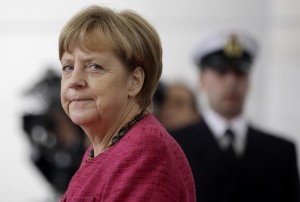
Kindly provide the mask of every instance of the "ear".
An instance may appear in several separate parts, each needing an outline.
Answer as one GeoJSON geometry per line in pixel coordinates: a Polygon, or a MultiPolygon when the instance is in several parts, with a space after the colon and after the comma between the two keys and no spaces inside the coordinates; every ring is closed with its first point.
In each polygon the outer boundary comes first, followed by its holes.
{"type": "Polygon", "coordinates": [[[131,74],[129,80],[129,91],[128,95],[131,97],[133,97],[137,95],[141,90],[144,82],[145,76],[144,70],[140,67],[138,67],[134,69],[134,70],[131,74]]]}

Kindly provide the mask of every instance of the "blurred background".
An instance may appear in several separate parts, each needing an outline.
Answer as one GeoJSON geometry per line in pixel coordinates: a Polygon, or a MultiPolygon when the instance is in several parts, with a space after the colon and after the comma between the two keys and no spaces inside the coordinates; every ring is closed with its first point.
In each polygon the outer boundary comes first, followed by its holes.
{"type": "Polygon", "coordinates": [[[0,179],[0,201],[11,202],[26,202],[55,201],[55,191],[47,179],[32,161],[34,150],[24,128],[24,114],[45,111],[45,103],[26,95],[34,86],[39,86],[42,79],[46,77],[46,73],[49,69],[54,73],[60,74],[60,64],[58,58],[58,37],[62,27],[70,17],[82,8],[91,4],[103,5],[116,9],[133,9],[150,21],[160,34],[164,52],[163,60],[164,66],[162,80],[167,82],[180,80],[188,85],[196,91],[198,83],[198,72],[192,61],[192,50],[206,30],[221,26],[238,26],[254,34],[260,43],[261,50],[252,73],[252,88],[248,98],[246,113],[253,123],[262,128],[280,135],[295,142],[298,148],[298,159],[300,155],[300,92],[298,88],[300,84],[300,1],[294,0],[226,0],[222,1],[214,0],[187,0],[183,1],[159,0],[104,0],[100,1],[84,0],[61,1],[55,0],[26,0],[12,0],[1,3],[0,11],[0,37],[1,77],[0,81],[1,89],[0,119],[2,131],[0,137],[0,152],[1,156],[0,179]]]}

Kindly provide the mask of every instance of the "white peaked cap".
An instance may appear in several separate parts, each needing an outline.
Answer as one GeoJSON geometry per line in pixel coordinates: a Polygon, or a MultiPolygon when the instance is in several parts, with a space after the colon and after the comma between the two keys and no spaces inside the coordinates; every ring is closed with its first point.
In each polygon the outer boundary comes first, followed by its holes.
{"type": "Polygon", "coordinates": [[[206,33],[207,36],[202,39],[197,45],[193,52],[193,58],[194,62],[198,65],[199,61],[205,56],[218,51],[223,50],[231,36],[235,35],[242,47],[244,52],[247,52],[254,59],[258,51],[258,42],[253,36],[246,32],[238,29],[223,29],[217,31],[206,33]]]}

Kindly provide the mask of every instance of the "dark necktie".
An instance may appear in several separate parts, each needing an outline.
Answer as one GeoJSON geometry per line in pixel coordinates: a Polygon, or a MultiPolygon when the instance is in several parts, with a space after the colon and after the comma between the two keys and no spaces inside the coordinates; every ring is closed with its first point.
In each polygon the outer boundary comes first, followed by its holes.
{"type": "Polygon", "coordinates": [[[224,190],[222,194],[222,201],[231,201],[230,198],[232,199],[231,195],[233,190],[235,190],[236,186],[236,183],[239,178],[238,179],[239,171],[239,160],[234,149],[233,144],[235,139],[235,135],[233,131],[229,129],[225,130],[225,135],[228,140],[228,146],[224,152],[224,165],[223,169],[224,177],[223,175],[224,190]]]}
{"type": "Polygon", "coordinates": [[[235,135],[232,130],[228,129],[225,132],[225,136],[228,138],[229,142],[227,149],[226,147],[226,151],[231,157],[235,158],[236,156],[236,155],[235,151],[233,147],[233,143],[235,139],[235,135]]]}

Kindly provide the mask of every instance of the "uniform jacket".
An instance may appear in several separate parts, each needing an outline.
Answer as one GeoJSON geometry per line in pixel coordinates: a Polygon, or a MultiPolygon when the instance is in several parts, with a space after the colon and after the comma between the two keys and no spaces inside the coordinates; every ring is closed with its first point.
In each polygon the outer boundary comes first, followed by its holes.
{"type": "Polygon", "coordinates": [[[196,188],[197,200],[201,202],[299,202],[299,195],[300,190],[299,185],[299,177],[296,159],[296,152],[294,144],[270,134],[265,133],[250,126],[248,130],[246,147],[243,156],[238,159],[228,158],[227,154],[220,148],[215,138],[203,119],[201,122],[175,131],[171,131],[172,136],[176,139],[183,149],[187,157],[193,172],[196,188]]]}

